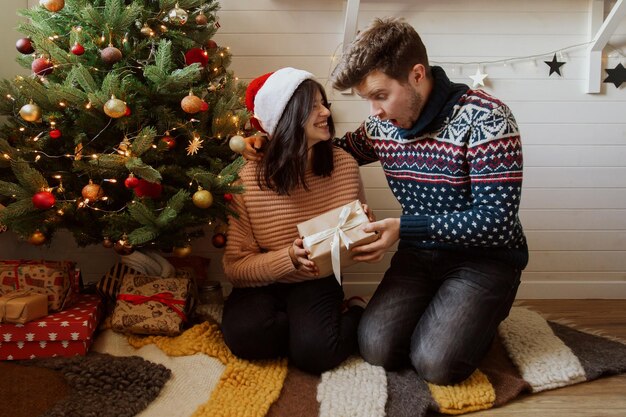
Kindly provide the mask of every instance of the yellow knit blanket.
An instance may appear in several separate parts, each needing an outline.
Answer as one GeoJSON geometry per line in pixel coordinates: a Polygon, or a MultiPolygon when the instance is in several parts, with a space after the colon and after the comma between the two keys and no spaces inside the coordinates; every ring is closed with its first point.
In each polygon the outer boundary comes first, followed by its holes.
{"type": "Polygon", "coordinates": [[[153,343],[169,356],[185,356],[203,353],[221,361],[226,367],[216,388],[212,393],[208,402],[198,408],[192,417],[262,417],[266,415],[270,407],[279,397],[287,372],[287,360],[246,361],[235,357],[225,345],[218,325],[205,322],[192,327],[177,337],[153,336],[144,337],[132,336],[128,337],[129,344],[137,348],[153,343]]]}

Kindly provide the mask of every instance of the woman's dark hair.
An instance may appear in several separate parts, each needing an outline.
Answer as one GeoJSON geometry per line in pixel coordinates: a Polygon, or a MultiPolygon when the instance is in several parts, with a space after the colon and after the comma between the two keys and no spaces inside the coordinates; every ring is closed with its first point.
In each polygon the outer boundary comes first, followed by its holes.
{"type": "MultiPolygon", "coordinates": [[[[271,189],[281,195],[289,195],[290,191],[300,185],[305,189],[309,189],[304,178],[307,167],[308,146],[304,128],[306,121],[313,110],[316,92],[321,92],[324,106],[329,107],[323,86],[314,80],[309,79],[302,82],[294,92],[277,124],[274,134],[267,143],[263,158],[258,165],[256,174],[259,187],[271,189]]],[[[332,140],[318,142],[312,147],[312,169],[314,174],[320,176],[330,176],[333,169],[333,149],[332,140]]],[[[331,138],[334,137],[335,131],[332,115],[328,117],[328,122],[331,138]]]]}

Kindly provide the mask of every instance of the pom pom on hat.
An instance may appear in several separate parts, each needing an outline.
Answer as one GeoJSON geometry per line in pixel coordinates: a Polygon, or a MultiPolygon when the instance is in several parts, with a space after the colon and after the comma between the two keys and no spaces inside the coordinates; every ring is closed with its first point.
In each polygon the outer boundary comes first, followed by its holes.
{"type": "Polygon", "coordinates": [[[245,98],[246,106],[255,116],[251,119],[251,123],[254,127],[267,133],[271,136],[273,135],[277,124],[294,92],[303,81],[315,78],[310,72],[289,67],[278,70],[272,73],[265,74],[253,80],[249,85],[247,89],[245,98]]]}

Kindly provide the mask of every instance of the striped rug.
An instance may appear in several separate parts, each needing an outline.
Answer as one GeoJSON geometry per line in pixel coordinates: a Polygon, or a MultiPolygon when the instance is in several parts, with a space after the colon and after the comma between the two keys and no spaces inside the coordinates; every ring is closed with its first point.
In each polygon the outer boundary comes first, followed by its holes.
{"type": "Polygon", "coordinates": [[[336,368],[319,376],[310,375],[289,366],[286,360],[249,362],[236,358],[224,344],[218,325],[206,322],[195,326],[176,337],[125,337],[108,330],[101,333],[92,350],[118,357],[137,356],[171,370],[171,375],[158,396],[135,415],[146,417],[173,415],[184,417],[383,417],[422,417],[432,411],[453,415],[499,407],[512,401],[522,393],[530,394],[596,379],[602,376],[626,372],[626,344],[604,337],[576,330],[571,327],[546,320],[540,315],[525,308],[515,307],[499,329],[499,334],[486,358],[470,378],[456,386],[441,386],[425,383],[411,369],[400,372],[386,372],[381,368],[367,364],[359,357],[352,357],[336,368]]]}

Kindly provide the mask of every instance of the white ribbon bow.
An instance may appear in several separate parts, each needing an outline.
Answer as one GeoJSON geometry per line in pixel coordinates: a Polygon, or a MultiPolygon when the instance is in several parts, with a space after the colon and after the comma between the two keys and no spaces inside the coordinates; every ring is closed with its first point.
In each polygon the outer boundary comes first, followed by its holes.
{"type": "MultiPolygon", "coordinates": [[[[350,245],[354,243],[353,240],[348,237],[345,232],[362,224],[357,216],[353,217],[349,222],[347,220],[355,206],[344,206],[339,216],[338,225],[309,236],[303,239],[305,247],[310,247],[323,241],[332,236],[331,247],[331,257],[333,274],[341,286],[340,250],[342,242],[345,245],[346,249],[350,250],[350,245]]],[[[356,214],[361,207],[357,207],[356,214]]]]}

